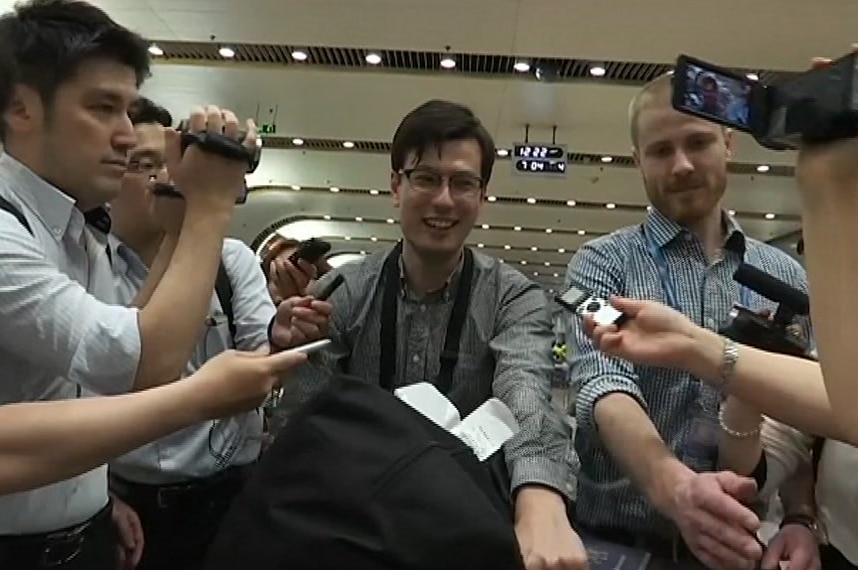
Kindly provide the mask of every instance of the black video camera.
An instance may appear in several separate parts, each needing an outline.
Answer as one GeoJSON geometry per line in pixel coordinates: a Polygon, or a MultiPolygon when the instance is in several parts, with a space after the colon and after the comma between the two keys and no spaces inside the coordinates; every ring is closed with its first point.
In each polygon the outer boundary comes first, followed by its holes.
{"type": "Polygon", "coordinates": [[[743,263],[734,274],[734,278],[738,283],[779,304],[778,308],[773,318],[768,318],[740,305],[735,305],[730,314],[730,321],[719,332],[724,336],[740,343],[766,351],[813,359],[808,341],[789,328],[797,316],[809,315],[809,298],[805,293],[762,271],[753,266],[743,263]]]}
{"type": "Polygon", "coordinates": [[[189,132],[188,120],[182,120],[176,129],[181,134],[181,145],[183,154],[190,145],[195,144],[205,151],[212,152],[229,159],[248,161],[247,173],[251,174],[257,169],[261,160],[262,146],[262,139],[257,137],[254,149],[248,149],[243,143],[247,136],[247,132],[239,131],[237,140],[231,139],[219,133],[211,133],[204,131],[197,133],[189,132]]]}
{"type": "Polygon", "coordinates": [[[672,105],[678,111],[703,118],[752,135],[760,145],[773,150],[785,150],[796,149],[803,144],[817,144],[858,136],[858,53],[852,53],[824,67],[803,72],[776,84],[767,85],[683,54],[678,58],[673,77],[672,105]]]}

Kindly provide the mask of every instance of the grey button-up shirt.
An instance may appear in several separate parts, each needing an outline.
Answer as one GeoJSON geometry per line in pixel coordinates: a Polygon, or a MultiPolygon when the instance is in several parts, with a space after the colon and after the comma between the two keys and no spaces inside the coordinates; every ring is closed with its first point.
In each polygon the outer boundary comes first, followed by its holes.
{"type": "MultiPolygon", "coordinates": [[[[474,268],[469,313],[464,323],[452,388],[465,399],[491,393],[511,409],[522,429],[504,448],[512,480],[512,489],[527,483],[542,484],[566,493],[568,477],[569,431],[551,405],[550,383],[553,371],[551,352],[553,336],[544,293],[521,273],[489,257],[474,252],[474,268]]],[[[297,371],[286,384],[284,396],[278,413],[281,421],[313,394],[323,389],[335,372],[345,372],[376,383],[379,377],[380,335],[383,289],[382,267],[389,251],[374,253],[361,261],[344,265],[321,280],[318,286],[322,287],[339,271],[346,281],[330,298],[334,310],[330,326],[333,345],[313,359],[312,363],[297,371]]],[[[418,298],[404,286],[398,300],[395,387],[436,379],[439,371],[441,353],[458,283],[458,272],[441,291],[418,298]]]]}

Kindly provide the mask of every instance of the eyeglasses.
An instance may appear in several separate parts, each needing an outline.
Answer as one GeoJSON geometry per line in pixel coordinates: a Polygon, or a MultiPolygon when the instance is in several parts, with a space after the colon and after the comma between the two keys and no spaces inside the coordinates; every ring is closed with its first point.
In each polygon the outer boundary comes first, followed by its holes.
{"type": "Polygon", "coordinates": [[[446,179],[450,193],[454,197],[473,198],[480,195],[484,187],[484,182],[480,177],[473,174],[461,172],[447,175],[432,169],[422,168],[400,170],[400,174],[404,175],[413,189],[419,192],[435,194],[441,191],[446,179]]]}

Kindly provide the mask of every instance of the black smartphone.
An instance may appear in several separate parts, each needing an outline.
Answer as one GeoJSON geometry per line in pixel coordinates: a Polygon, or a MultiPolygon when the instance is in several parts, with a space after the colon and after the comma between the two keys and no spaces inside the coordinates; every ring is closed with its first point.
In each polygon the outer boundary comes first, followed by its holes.
{"type": "Polygon", "coordinates": [[[317,238],[312,238],[301,243],[296,250],[290,255],[289,260],[292,264],[297,266],[298,261],[302,260],[314,265],[325,255],[330,251],[332,247],[330,243],[317,238]]]}
{"type": "Polygon", "coordinates": [[[761,109],[765,109],[765,87],[747,77],[682,54],[678,59],[673,75],[672,106],[677,110],[738,130],[749,133],[757,131],[758,123],[764,123],[767,118],[755,116],[761,109]]]}
{"type": "Polygon", "coordinates": [[[325,301],[335,292],[335,290],[339,287],[345,282],[344,278],[342,274],[337,274],[325,287],[319,294],[315,296],[316,300],[325,301]]]}

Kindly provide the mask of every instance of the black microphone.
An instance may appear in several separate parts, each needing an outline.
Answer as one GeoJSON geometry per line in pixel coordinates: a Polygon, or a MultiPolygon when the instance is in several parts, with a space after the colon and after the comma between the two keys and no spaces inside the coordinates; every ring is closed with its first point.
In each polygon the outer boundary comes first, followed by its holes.
{"type": "Polygon", "coordinates": [[[777,303],[787,308],[795,315],[805,316],[809,314],[810,310],[809,296],[802,291],[755,267],[746,263],[742,263],[732,277],[740,284],[777,303]]]}

